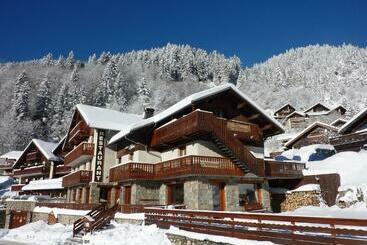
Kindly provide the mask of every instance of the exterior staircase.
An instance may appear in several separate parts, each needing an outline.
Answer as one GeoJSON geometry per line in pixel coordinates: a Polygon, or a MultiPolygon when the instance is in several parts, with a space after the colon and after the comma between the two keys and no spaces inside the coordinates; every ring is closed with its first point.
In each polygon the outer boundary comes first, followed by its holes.
{"type": "Polygon", "coordinates": [[[94,231],[102,229],[109,225],[110,221],[113,219],[115,214],[118,210],[119,205],[118,203],[113,206],[109,208],[108,208],[107,204],[103,204],[90,211],[89,213],[75,221],[73,227],[73,237],[82,237],[84,234],[89,233],[93,233],[94,231]]]}

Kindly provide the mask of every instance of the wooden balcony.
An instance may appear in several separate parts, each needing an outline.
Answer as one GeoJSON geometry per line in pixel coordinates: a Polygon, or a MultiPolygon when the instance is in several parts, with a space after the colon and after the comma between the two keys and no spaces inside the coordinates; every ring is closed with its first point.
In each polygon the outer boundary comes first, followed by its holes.
{"type": "Polygon", "coordinates": [[[365,132],[353,133],[349,134],[341,135],[330,139],[330,143],[334,146],[337,151],[350,150],[354,150],[359,151],[360,147],[367,143],[367,131],[365,132]]]}
{"type": "Polygon", "coordinates": [[[306,168],[304,163],[292,162],[282,162],[271,160],[265,160],[265,174],[267,178],[299,178],[303,177],[302,170],[306,168]]]}
{"type": "Polygon", "coordinates": [[[232,162],[229,159],[220,157],[194,156],[187,156],[155,164],[135,163],[128,163],[111,168],[109,177],[111,182],[120,182],[139,179],[154,180],[158,180],[189,176],[243,176],[243,172],[232,162]]]}
{"type": "Polygon", "coordinates": [[[26,154],[26,162],[32,162],[37,161],[40,157],[41,156],[39,152],[35,151],[36,152],[31,152],[26,154]]]}
{"type": "Polygon", "coordinates": [[[2,164],[0,164],[0,170],[7,170],[12,169],[13,163],[10,163],[6,162],[2,164]]]}
{"type": "Polygon", "coordinates": [[[94,154],[94,144],[92,143],[88,143],[82,142],[76,147],[67,154],[64,159],[64,165],[69,166],[74,166],[92,159],[92,158],[94,154]]]}
{"type": "Polygon", "coordinates": [[[247,143],[260,143],[262,140],[262,135],[258,126],[255,124],[232,120],[227,120],[222,118],[218,118],[213,115],[213,113],[202,111],[195,111],[173,122],[154,130],[151,142],[151,147],[158,147],[169,143],[173,143],[184,139],[188,136],[212,133],[217,125],[219,125],[222,132],[234,135],[247,143]]]}
{"type": "Polygon", "coordinates": [[[202,111],[195,111],[153,131],[153,133],[150,145],[153,149],[161,150],[172,147],[172,145],[180,143],[181,144],[192,140],[192,138],[200,136],[210,136],[215,140],[218,148],[226,149],[226,153],[223,154],[227,157],[234,157],[241,161],[249,171],[259,176],[264,176],[264,164],[262,159],[257,159],[245,146],[245,144],[254,145],[254,146],[262,144],[262,134],[258,126],[254,124],[229,120],[215,117],[213,113],[202,111]]]}
{"type": "Polygon", "coordinates": [[[13,184],[15,185],[11,185],[11,191],[13,192],[17,192],[22,191],[22,187],[26,185],[24,184],[13,184]]]}
{"type": "Polygon", "coordinates": [[[70,173],[71,169],[71,167],[63,165],[58,165],[60,166],[56,166],[55,173],[58,175],[62,174],[66,174],[70,173]]]}
{"type": "Polygon", "coordinates": [[[43,175],[47,175],[49,174],[49,170],[46,167],[42,166],[38,166],[34,167],[29,167],[21,169],[16,169],[13,171],[14,177],[21,176],[32,176],[43,175]]]}
{"type": "Polygon", "coordinates": [[[63,177],[62,184],[63,187],[71,187],[80,185],[87,184],[92,181],[92,171],[90,170],[81,170],[74,172],[67,175],[63,177]]]}
{"type": "Polygon", "coordinates": [[[79,121],[69,133],[68,142],[71,143],[77,143],[82,141],[86,139],[92,134],[92,130],[88,127],[84,121],[79,121]]]}

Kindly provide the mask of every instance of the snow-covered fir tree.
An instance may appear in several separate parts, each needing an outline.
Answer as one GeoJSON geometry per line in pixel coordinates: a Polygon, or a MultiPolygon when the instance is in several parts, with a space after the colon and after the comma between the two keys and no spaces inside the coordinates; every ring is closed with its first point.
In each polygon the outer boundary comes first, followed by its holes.
{"type": "Polygon", "coordinates": [[[16,121],[20,121],[25,119],[29,117],[30,113],[29,103],[30,97],[31,84],[24,70],[18,77],[15,83],[13,95],[12,109],[13,117],[16,121]]]}

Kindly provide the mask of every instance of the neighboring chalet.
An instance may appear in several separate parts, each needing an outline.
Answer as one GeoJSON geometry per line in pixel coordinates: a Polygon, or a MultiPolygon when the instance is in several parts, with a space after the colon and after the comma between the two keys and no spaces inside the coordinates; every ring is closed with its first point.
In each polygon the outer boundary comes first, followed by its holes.
{"type": "Polygon", "coordinates": [[[112,110],[79,104],[75,108],[69,128],[65,137],[55,149],[55,152],[61,155],[64,159],[65,166],[71,167],[71,173],[65,176],[62,183],[63,187],[67,189],[67,201],[77,203],[99,203],[104,201],[115,202],[118,198],[119,190],[115,196],[115,191],[109,182],[109,169],[115,162],[116,157],[115,152],[110,149],[105,147],[108,141],[113,135],[127,127],[129,124],[136,123],[144,118],[139,115],[124,113],[112,110]]]}
{"type": "MultiPolygon", "coordinates": [[[[290,114],[285,117],[282,122],[286,130],[286,131],[293,130],[298,130],[303,129],[317,121],[328,124],[330,124],[334,122],[338,119],[342,120],[345,116],[346,110],[343,106],[339,105],[334,107],[330,109],[321,103],[317,103],[309,108],[302,112],[298,111],[294,111],[290,114]]],[[[341,121],[338,122],[341,123],[341,121]]]]}
{"type": "Polygon", "coordinates": [[[367,107],[365,109],[358,113],[346,123],[339,129],[339,136],[330,139],[331,143],[335,147],[337,151],[359,151],[363,146],[365,149],[367,142],[367,107]]]}
{"type": "Polygon", "coordinates": [[[11,151],[9,152],[4,154],[0,156],[0,174],[3,175],[10,175],[12,174],[12,170],[14,163],[18,160],[22,153],[22,151],[11,151]]]}
{"type": "MultiPolygon", "coordinates": [[[[22,153],[18,160],[14,163],[13,168],[13,176],[17,183],[11,187],[12,191],[16,191],[21,192],[23,187],[28,184],[32,181],[35,181],[60,177],[68,173],[70,169],[64,166],[61,158],[52,153],[57,144],[37,139],[33,139],[28,145],[22,153]]],[[[53,191],[50,190],[46,191],[47,193],[44,192],[40,189],[35,190],[31,189],[26,190],[29,191],[36,191],[31,194],[35,194],[35,192],[39,191],[38,194],[46,194],[53,191]]],[[[45,186],[45,190],[49,188],[45,186]]]]}
{"type": "Polygon", "coordinates": [[[259,209],[270,209],[269,181],[274,179],[291,180],[302,178],[302,171],[304,164],[293,162],[280,162],[264,159],[263,153],[264,141],[267,137],[284,132],[280,123],[268,115],[251,100],[234,86],[230,84],[226,84],[193,94],[158,114],[127,127],[110,140],[109,147],[116,151],[116,164],[110,168],[109,180],[116,190],[121,189],[120,204],[157,205],[184,204],[189,209],[220,210],[234,210],[241,211],[259,209]]]}
{"type": "Polygon", "coordinates": [[[285,145],[288,149],[295,148],[299,149],[300,148],[304,146],[306,146],[314,144],[330,144],[329,139],[331,136],[335,136],[337,134],[338,128],[321,122],[315,122],[309,126],[294,137],[285,144],[285,145]]]}
{"type": "Polygon", "coordinates": [[[293,112],[297,110],[293,107],[293,106],[289,104],[285,104],[285,105],[281,107],[274,112],[274,117],[279,120],[284,118],[293,112]]]}

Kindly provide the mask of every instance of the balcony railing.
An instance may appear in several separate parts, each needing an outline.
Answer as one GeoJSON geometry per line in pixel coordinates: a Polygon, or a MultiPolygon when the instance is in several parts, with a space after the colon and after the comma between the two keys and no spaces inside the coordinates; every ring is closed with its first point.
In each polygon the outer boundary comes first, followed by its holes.
{"type": "Polygon", "coordinates": [[[92,171],[90,170],[80,170],[75,172],[74,172],[67,175],[63,177],[62,184],[63,187],[71,187],[89,183],[92,179],[92,171]]]}
{"type": "Polygon", "coordinates": [[[202,111],[195,111],[173,122],[154,130],[152,135],[151,146],[154,149],[160,150],[166,148],[171,145],[180,142],[186,142],[191,137],[203,135],[210,135],[219,141],[219,143],[227,149],[228,157],[234,156],[244,164],[247,169],[258,176],[264,176],[264,165],[263,160],[255,157],[245,146],[243,142],[250,145],[256,145],[262,143],[262,134],[257,125],[249,123],[228,120],[221,118],[215,117],[213,113],[202,111]]]}
{"type": "Polygon", "coordinates": [[[70,132],[69,134],[68,141],[69,143],[78,141],[83,140],[87,137],[91,135],[91,130],[86,124],[84,121],[79,121],[70,132]]]}
{"type": "Polygon", "coordinates": [[[63,174],[70,173],[71,169],[71,167],[63,165],[60,165],[56,167],[55,172],[57,174],[63,174]]]}
{"type": "Polygon", "coordinates": [[[158,180],[186,176],[200,176],[204,175],[211,176],[243,176],[243,172],[232,162],[229,159],[220,157],[194,156],[187,156],[155,164],[137,163],[129,163],[117,166],[110,169],[110,182],[120,182],[129,180],[140,179],[158,180]]]}
{"type": "Polygon", "coordinates": [[[15,184],[11,186],[11,191],[13,192],[17,192],[22,191],[22,187],[26,185],[24,184],[15,184]]]}
{"type": "Polygon", "coordinates": [[[38,160],[40,156],[39,152],[29,152],[31,153],[27,153],[26,156],[26,161],[29,162],[30,162],[38,160]]]}
{"type": "Polygon", "coordinates": [[[88,143],[82,142],[76,147],[67,154],[64,159],[64,165],[69,166],[74,166],[79,164],[80,163],[88,161],[88,160],[92,159],[92,158],[94,154],[94,144],[92,143],[88,143]]]}
{"type": "Polygon", "coordinates": [[[302,175],[303,177],[302,170],[306,168],[304,163],[292,162],[280,162],[272,160],[265,160],[265,171],[266,177],[271,178],[291,178],[302,177],[302,175]]]}
{"type": "Polygon", "coordinates": [[[0,170],[5,170],[12,169],[13,163],[10,163],[6,162],[2,164],[0,164],[0,170]]]}
{"type": "Polygon", "coordinates": [[[14,177],[21,176],[26,176],[47,175],[49,174],[49,170],[46,167],[42,166],[38,166],[36,167],[29,167],[22,169],[16,169],[13,171],[14,177]]]}

